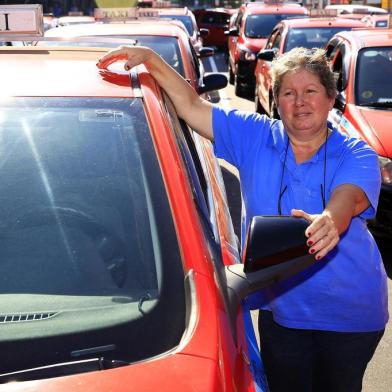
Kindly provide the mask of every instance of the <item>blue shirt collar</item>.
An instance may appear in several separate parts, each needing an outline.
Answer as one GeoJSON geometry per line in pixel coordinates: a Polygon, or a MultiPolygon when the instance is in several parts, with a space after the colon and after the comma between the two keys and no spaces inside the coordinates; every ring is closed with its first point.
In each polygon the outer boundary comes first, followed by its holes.
{"type": "MultiPolygon", "coordinates": [[[[271,135],[268,141],[268,145],[274,147],[279,153],[282,160],[285,153],[288,137],[281,120],[276,120],[272,119],[270,127],[271,135]]],[[[345,138],[330,121],[327,121],[327,125],[331,132],[328,139],[327,146],[327,157],[332,157],[340,154],[342,147],[341,140],[345,138]]],[[[318,151],[318,152],[311,157],[308,162],[316,162],[324,157],[324,143],[318,151]]]]}

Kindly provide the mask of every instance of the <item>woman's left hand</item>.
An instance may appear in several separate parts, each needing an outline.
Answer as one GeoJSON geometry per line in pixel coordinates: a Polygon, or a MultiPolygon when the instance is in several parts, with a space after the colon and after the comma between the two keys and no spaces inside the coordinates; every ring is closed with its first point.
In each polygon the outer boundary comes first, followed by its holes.
{"type": "Polygon", "coordinates": [[[297,217],[301,217],[307,220],[310,224],[305,232],[307,238],[307,244],[309,247],[309,253],[315,255],[316,261],[321,259],[336,246],[340,239],[338,229],[330,215],[324,211],[322,214],[309,214],[302,210],[293,209],[290,215],[297,217]]]}

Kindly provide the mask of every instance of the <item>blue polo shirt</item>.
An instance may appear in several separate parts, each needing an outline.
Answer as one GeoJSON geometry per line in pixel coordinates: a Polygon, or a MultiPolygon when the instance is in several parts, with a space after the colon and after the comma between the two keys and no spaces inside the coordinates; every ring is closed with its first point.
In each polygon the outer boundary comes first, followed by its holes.
{"type": "Polygon", "coordinates": [[[380,188],[380,172],[376,153],[363,141],[345,136],[333,128],[329,138],[309,160],[297,165],[282,122],[257,114],[213,107],[214,148],[216,155],[238,168],[244,207],[242,219],[242,244],[251,218],[258,215],[277,215],[279,194],[284,160],[288,145],[282,188],[287,187],[281,198],[282,215],[290,215],[292,208],[301,209],[309,213],[321,213],[323,209],[321,187],[324,183],[324,159],[326,163],[325,195],[327,204],[333,189],[343,184],[352,184],[362,188],[371,203],[370,207],[359,216],[353,218],[348,229],[343,233],[337,246],[324,258],[306,270],[257,293],[249,298],[252,307],[272,310],[276,323],[292,328],[326,330],[341,332],[365,332],[383,329],[388,320],[386,275],[379,251],[373,238],[367,228],[366,219],[375,216],[380,188]]]}

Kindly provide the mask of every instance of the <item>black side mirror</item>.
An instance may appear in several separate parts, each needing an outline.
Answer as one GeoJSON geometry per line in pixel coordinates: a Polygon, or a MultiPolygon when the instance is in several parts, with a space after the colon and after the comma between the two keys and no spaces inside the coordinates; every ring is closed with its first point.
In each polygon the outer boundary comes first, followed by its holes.
{"type": "Polygon", "coordinates": [[[216,73],[212,73],[208,75],[206,75],[203,79],[203,85],[198,88],[198,93],[200,94],[211,91],[216,90],[222,89],[226,87],[228,83],[227,77],[224,75],[216,73]]]}
{"type": "Polygon", "coordinates": [[[305,233],[308,223],[305,219],[288,216],[257,216],[252,219],[245,242],[244,263],[244,272],[251,272],[260,270],[271,266],[280,264],[295,258],[308,254],[308,247],[306,244],[307,239],[305,233]]]}
{"type": "Polygon", "coordinates": [[[257,55],[257,59],[260,59],[266,61],[272,61],[274,58],[276,54],[276,49],[263,49],[259,51],[257,55]]]}
{"type": "Polygon", "coordinates": [[[215,52],[215,50],[213,48],[209,47],[201,47],[199,50],[198,54],[197,54],[199,58],[204,58],[214,56],[215,52]]]}
{"type": "Polygon", "coordinates": [[[239,35],[237,27],[234,27],[230,28],[231,29],[225,31],[224,34],[228,36],[237,36],[239,35]]]}
{"type": "Polygon", "coordinates": [[[244,264],[236,264],[224,267],[227,290],[226,295],[231,323],[236,336],[236,320],[239,304],[246,296],[255,292],[276,282],[287,278],[307,268],[315,263],[315,257],[309,253],[305,233],[308,223],[305,219],[288,216],[261,216],[253,218],[248,230],[243,257],[244,264]]]}
{"type": "Polygon", "coordinates": [[[344,112],[346,105],[346,98],[344,92],[338,92],[338,93],[335,99],[334,108],[338,109],[339,111],[344,112]]]}
{"type": "Polygon", "coordinates": [[[209,29],[205,28],[200,28],[199,31],[199,36],[203,37],[207,37],[209,34],[209,29]]]}

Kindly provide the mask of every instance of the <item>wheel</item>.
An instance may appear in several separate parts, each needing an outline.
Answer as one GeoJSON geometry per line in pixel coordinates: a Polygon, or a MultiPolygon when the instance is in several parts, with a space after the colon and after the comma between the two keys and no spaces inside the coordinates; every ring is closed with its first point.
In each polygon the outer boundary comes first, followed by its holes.
{"type": "Polygon", "coordinates": [[[12,230],[31,227],[49,225],[59,225],[78,229],[91,238],[96,246],[98,252],[104,262],[106,268],[117,287],[123,287],[127,276],[127,267],[126,248],[124,242],[114,233],[112,229],[107,227],[101,222],[94,217],[82,211],[73,208],[54,206],[52,207],[41,207],[20,216],[15,220],[16,224],[13,225],[12,230]]]}
{"type": "Polygon", "coordinates": [[[270,117],[276,119],[280,119],[279,113],[277,108],[276,105],[275,101],[271,96],[270,101],[271,99],[270,110],[270,117]]]}
{"type": "Polygon", "coordinates": [[[257,92],[257,86],[256,84],[254,96],[255,112],[259,113],[260,114],[267,114],[266,112],[260,103],[259,98],[257,92]]]}
{"type": "Polygon", "coordinates": [[[244,89],[239,85],[238,80],[238,76],[236,76],[234,82],[234,89],[235,95],[239,97],[243,97],[244,95],[244,89]]]}
{"type": "Polygon", "coordinates": [[[230,61],[228,66],[229,78],[229,82],[232,86],[234,84],[235,76],[230,65],[230,61]]]}

